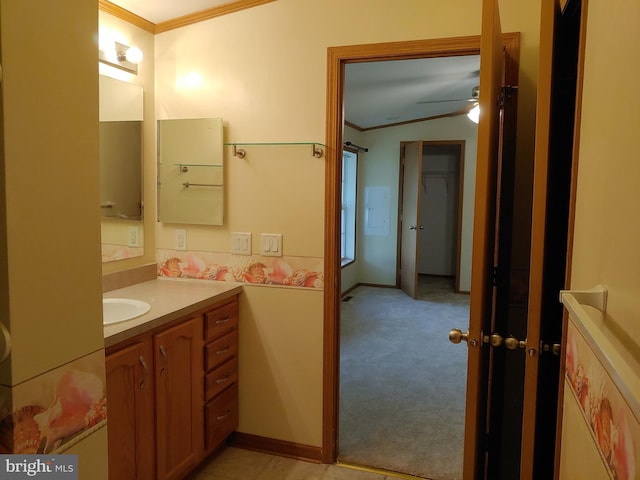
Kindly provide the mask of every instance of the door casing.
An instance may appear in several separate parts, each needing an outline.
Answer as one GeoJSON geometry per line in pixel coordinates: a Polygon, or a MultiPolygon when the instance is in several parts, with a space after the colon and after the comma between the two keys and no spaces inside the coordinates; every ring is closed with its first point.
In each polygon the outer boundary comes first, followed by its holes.
{"type": "MultiPolygon", "coordinates": [[[[324,270],[325,274],[323,346],[323,416],[322,461],[333,464],[337,456],[338,431],[339,381],[340,284],[340,246],[341,162],[344,118],[343,111],[345,64],[350,63],[452,56],[475,55],[480,54],[480,35],[437,39],[332,47],[328,48],[327,65],[326,157],[325,178],[325,247],[324,270]]],[[[519,33],[504,33],[503,38],[507,56],[513,59],[519,58],[519,33]]],[[[518,68],[517,63],[505,65],[505,80],[507,84],[517,84],[518,68]]]]}

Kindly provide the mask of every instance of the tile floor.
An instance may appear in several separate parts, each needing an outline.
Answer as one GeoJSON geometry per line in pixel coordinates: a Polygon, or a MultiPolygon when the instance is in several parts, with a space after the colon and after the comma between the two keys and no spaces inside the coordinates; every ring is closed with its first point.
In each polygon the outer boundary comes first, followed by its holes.
{"type": "Polygon", "coordinates": [[[389,476],[372,472],[357,470],[343,466],[311,463],[232,447],[227,447],[220,453],[216,455],[207,463],[191,476],[188,480],[397,480],[397,478],[412,478],[404,476],[389,476]]]}

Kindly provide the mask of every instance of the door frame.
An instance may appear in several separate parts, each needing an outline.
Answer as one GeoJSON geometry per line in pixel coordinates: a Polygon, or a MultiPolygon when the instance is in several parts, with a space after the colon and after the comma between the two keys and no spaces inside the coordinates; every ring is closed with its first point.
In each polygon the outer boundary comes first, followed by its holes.
{"type": "MultiPolygon", "coordinates": [[[[423,143],[423,153],[425,146],[444,146],[457,147],[459,152],[459,167],[456,180],[458,189],[457,208],[456,243],[455,251],[456,253],[455,282],[454,291],[457,293],[463,293],[460,289],[460,279],[462,236],[462,218],[464,179],[465,158],[466,140],[415,140],[423,143]]],[[[403,190],[402,188],[404,176],[404,171],[402,167],[404,155],[404,147],[414,141],[402,141],[400,144],[400,166],[398,198],[398,218],[401,218],[402,212],[403,190]]],[[[396,287],[400,287],[400,279],[401,237],[402,235],[400,222],[398,222],[397,243],[396,280],[396,287]]]]}
{"type": "MultiPolygon", "coordinates": [[[[345,65],[349,63],[443,57],[450,56],[476,55],[480,54],[480,35],[462,37],[330,47],[327,51],[326,157],[325,172],[325,230],[324,243],[325,249],[324,264],[325,286],[323,308],[323,376],[322,439],[321,456],[324,463],[334,463],[337,457],[338,438],[340,327],[340,305],[341,291],[340,280],[341,266],[340,251],[341,159],[343,144],[344,114],[343,110],[345,65]]],[[[505,84],[517,85],[520,42],[520,33],[504,33],[503,38],[507,58],[516,60],[505,65],[505,84]]],[[[505,152],[515,154],[515,131],[512,145],[508,146],[505,152]]]]}

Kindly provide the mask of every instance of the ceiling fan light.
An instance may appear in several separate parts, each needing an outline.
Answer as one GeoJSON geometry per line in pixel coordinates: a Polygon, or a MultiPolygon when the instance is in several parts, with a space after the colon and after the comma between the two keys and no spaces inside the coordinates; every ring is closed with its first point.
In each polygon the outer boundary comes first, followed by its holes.
{"type": "Polygon", "coordinates": [[[476,103],[469,111],[466,116],[472,121],[477,124],[478,124],[479,120],[480,109],[478,103],[476,103]]]}

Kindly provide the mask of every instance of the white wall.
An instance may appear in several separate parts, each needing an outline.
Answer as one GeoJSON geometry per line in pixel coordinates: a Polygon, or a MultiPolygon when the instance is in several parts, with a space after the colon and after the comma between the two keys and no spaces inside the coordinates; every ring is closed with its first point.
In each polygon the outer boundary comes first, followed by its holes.
{"type": "MultiPolygon", "coordinates": [[[[369,148],[365,161],[361,162],[359,173],[359,185],[388,186],[391,190],[391,226],[389,236],[365,236],[361,225],[358,230],[358,278],[359,282],[386,285],[396,285],[396,264],[397,242],[400,142],[405,141],[432,140],[465,140],[465,159],[463,185],[462,230],[460,286],[461,291],[470,291],[470,279],[475,176],[477,141],[477,125],[464,115],[411,124],[361,132],[363,144],[369,148]]],[[[358,218],[363,218],[363,203],[359,197],[360,213],[358,218]]],[[[359,192],[365,191],[360,187],[359,192]]]]}

